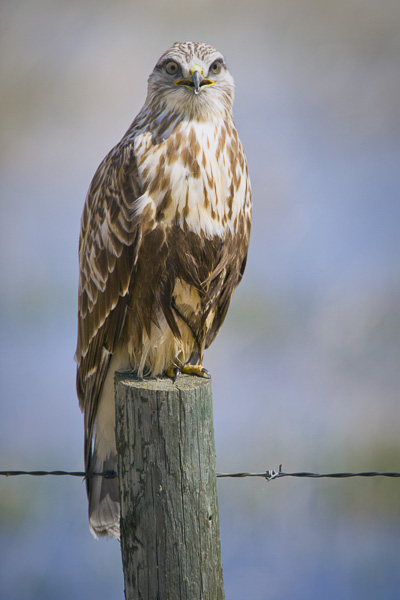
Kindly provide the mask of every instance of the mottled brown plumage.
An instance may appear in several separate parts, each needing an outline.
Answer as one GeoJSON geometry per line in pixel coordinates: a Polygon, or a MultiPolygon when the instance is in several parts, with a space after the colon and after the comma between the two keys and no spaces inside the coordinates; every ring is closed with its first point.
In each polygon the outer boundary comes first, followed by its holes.
{"type": "MultiPolygon", "coordinates": [[[[85,460],[88,473],[116,467],[113,377],[116,369],[129,369],[141,376],[162,374],[172,367],[183,369],[187,363],[201,364],[204,351],[214,339],[226,315],[232,294],[244,272],[250,233],[251,193],[245,156],[232,118],[233,80],[220,53],[208,45],[188,42],[175,44],[161,57],[149,79],[147,102],[121,141],[101,163],[90,186],[82,216],[79,252],[80,276],[79,286],[77,364],[77,387],[80,404],[85,416],[85,460]]],[[[88,477],[90,526],[95,535],[119,535],[119,502],[117,481],[88,477]]]]}

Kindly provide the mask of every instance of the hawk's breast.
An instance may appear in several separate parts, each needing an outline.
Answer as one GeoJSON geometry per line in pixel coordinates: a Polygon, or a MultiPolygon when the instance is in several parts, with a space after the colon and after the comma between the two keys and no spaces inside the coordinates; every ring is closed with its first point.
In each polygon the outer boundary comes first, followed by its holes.
{"type": "Polygon", "coordinates": [[[151,204],[155,223],[162,223],[166,225],[179,225],[182,229],[191,231],[208,238],[221,237],[228,231],[234,233],[238,226],[250,193],[247,189],[246,165],[243,152],[236,131],[222,122],[217,126],[207,122],[183,121],[170,127],[168,132],[158,137],[151,130],[137,134],[135,141],[135,153],[137,158],[138,170],[147,198],[147,203],[151,204]]]}

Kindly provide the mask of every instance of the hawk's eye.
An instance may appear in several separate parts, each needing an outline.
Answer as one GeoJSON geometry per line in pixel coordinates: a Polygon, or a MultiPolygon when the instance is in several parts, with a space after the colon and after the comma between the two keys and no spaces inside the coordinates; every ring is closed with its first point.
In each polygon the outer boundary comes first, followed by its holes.
{"type": "Polygon", "coordinates": [[[170,75],[174,75],[177,74],[179,69],[178,64],[174,61],[169,61],[165,64],[165,68],[166,72],[170,75]]]}
{"type": "Polygon", "coordinates": [[[211,72],[214,74],[219,74],[222,68],[222,64],[220,60],[216,60],[211,66],[210,71],[211,72]]]}

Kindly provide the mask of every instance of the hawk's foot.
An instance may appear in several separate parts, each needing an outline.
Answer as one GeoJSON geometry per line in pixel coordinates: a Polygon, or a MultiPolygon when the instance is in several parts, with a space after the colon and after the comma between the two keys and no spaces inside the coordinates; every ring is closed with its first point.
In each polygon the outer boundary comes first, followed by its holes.
{"type": "Polygon", "coordinates": [[[182,367],[181,371],[186,374],[193,375],[206,378],[211,378],[211,376],[207,369],[206,369],[201,365],[195,365],[187,364],[182,367]]]}
{"type": "Polygon", "coordinates": [[[166,370],[166,375],[172,379],[174,383],[178,377],[180,373],[188,374],[189,375],[193,375],[205,378],[211,378],[210,374],[207,369],[206,369],[201,365],[193,365],[187,364],[180,368],[173,365],[166,370]]]}
{"type": "Polygon", "coordinates": [[[169,377],[175,382],[181,372],[181,369],[173,365],[169,367],[166,372],[166,376],[169,377]]]}

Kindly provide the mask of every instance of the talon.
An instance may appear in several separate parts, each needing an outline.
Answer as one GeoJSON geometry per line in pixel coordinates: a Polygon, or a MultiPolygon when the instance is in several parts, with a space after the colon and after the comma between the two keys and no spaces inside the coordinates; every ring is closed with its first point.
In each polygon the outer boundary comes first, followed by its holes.
{"type": "Polygon", "coordinates": [[[175,383],[181,371],[178,367],[172,365],[172,366],[167,369],[166,374],[168,378],[169,376],[172,380],[174,384],[175,383]]]}
{"type": "Polygon", "coordinates": [[[201,365],[193,365],[187,364],[182,367],[182,373],[193,375],[206,378],[211,378],[211,376],[207,369],[206,369],[201,365]]]}

